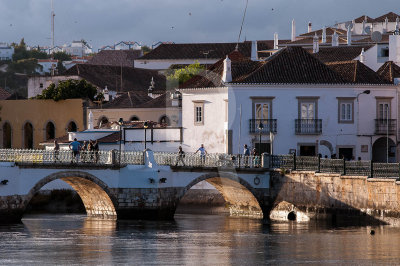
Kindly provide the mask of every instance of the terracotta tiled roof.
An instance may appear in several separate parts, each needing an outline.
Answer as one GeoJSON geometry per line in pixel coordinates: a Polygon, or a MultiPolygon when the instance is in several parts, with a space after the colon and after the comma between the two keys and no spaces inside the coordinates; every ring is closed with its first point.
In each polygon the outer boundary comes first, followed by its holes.
{"type": "MultiPolygon", "coordinates": [[[[220,59],[219,61],[212,65],[205,71],[196,76],[189,80],[180,87],[183,88],[210,87],[219,87],[224,86],[221,79],[223,71],[223,65],[224,59],[220,59]]],[[[231,60],[232,78],[235,79],[239,78],[244,73],[250,72],[256,68],[263,63],[252,61],[244,56],[238,51],[234,51],[228,54],[228,56],[231,60]]]]}
{"type": "Polygon", "coordinates": [[[289,83],[294,84],[341,84],[346,82],[341,76],[332,70],[301,47],[287,47],[270,57],[268,61],[262,62],[260,66],[251,73],[242,75],[239,79],[233,81],[232,83],[278,83],[285,84],[289,83]]]}
{"type": "Polygon", "coordinates": [[[87,64],[102,65],[118,66],[133,67],[134,65],[134,59],[135,59],[139,58],[142,54],[141,50],[102,50],[87,62],[87,64]]]}
{"type": "Polygon", "coordinates": [[[151,78],[154,77],[155,87],[154,91],[160,91],[165,92],[166,82],[165,76],[159,74],[157,71],[144,69],[139,69],[131,67],[109,66],[101,65],[82,64],[78,64],[65,71],[63,74],[67,76],[72,75],[76,75],[86,80],[92,84],[100,88],[105,88],[106,85],[109,90],[118,91],[122,90],[123,91],[143,91],[147,93],[148,87],[150,86],[151,78]],[[122,80],[122,87],[121,84],[121,78],[122,80]]]}
{"type": "Polygon", "coordinates": [[[400,16],[398,15],[397,14],[393,12],[390,12],[374,19],[374,22],[385,22],[385,19],[388,18],[388,22],[396,22],[396,18],[400,16]]]}
{"type": "MultiPolygon", "coordinates": [[[[170,44],[162,44],[150,52],[140,58],[141,60],[152,59],[220,59],[225,58],[226,55],[235,50],[237,43],[199,43],[177,44],[172,43],[170,44]]],[[[246,57],[251,57],[251,41],[246,41],[238,44],[238,51],[246,57]]],[[[273,40],[261,40],[257,41],[257,45],[258,51],[264,50],[268,50],[273,49],[273,40]]],[[[279,44],[283,44],[289,41],[287,40],[279,40],[279,44]]]]}
{"type": "Polygon", "coordinates": [[[101,138],[97,139],[98,143],[112,143],[119,142],[120,140],[120,132],[116,132],[112,133],[108,135],[101,138]]]}
{"type": "Polygon", "coordinates": [[[160,108],[171,107],[172,105],[171,95],[169,92],[161,95],[156,98],[153,99],[138,106],[138,108],[160,108]]]}
{"type": "Polygon", "coordinates": [[[364,15],[361,16],[355,19],[355,23],[362,23],[365,19],[366,21],[366,22],[370,23],[374,22],[374,19],[368,16],[364,15]]]}
{"type": "Polygon", "coordinates": [[[389,83],[371,69],[362,63],[357,60],[350,60],[352,61],[330,62],[325,64],[329,67],[336,72],[342,76],[346,81],[350,83],[363,84],[387,84],[389,83]]]}
{"type": "Polygon", "coordinates": [[[109,102],[103,105],[102,106],[103,109],[107,109],[128,108],[135,108],[143,104],[152,100],[154,99],[150,97],[149,97],[147,93],[148,92],[136,91],[131,91],[125,93],[109,102]]]}
{"type": "MultiPolygon", "coordinates": [[[[335,30],[339,36],[342,35],[346,36],[348,31],[340,29],[331,27],[327,27],[326,30],[326,35],[328,36],[333,35],[335,30]]],[[[322,36],[323,29],[322,31],[322,29],[318,29],[320,30],[313,31],[309,33],[305,33],[300,35],[300,36],[305,37],[309,36],[310,37],[316,36],[315,35],[316,32],[317,34],[317,36],[322,36]]]]}
{"type": "Polygon", "coordinates": [[[4,100],[8,99],[11,95],[9,92],[4,89],[0,87],[0,100],[4,100]]]}
{"type": "Polygon", "coordinates": [[[387,81],[391,83],[393,83],[395,78],[400,78],[400,66],[396,65],[393,61],[387,61],[377,70],[377,74],[378,74],[387,81]]]}
{"type": "MultiPolygon", "coordinates": [[[[285,45],[289,46],[294,45],[312,45],[313,43],[313,37],[307,37],[295,41],[286,43],[285,45]]],[[[332,44],[332,36],[326,36],[326,43],[321,43],[322,41],[322,37],[319,37],[319,41],[320,45],[327,45],[331,46],[332,44]]],[[[346,38],[339,36],[339,44],[346,44],[347,42],[347,38],[346,38]]]]}
{"type": "MultiPolygon", "coordinates": [[[[318,59],[323,62],[327,62],[344,61],[354,60],[356,58],[360,55],[363,48],[366,51],[372,47],[374,46],[372,45],[356,46],[349,46],[345,45],[347,46],[329,47],[320,47],[319,52],[314,54],[313,55],[318,59]]],[[[307,50],[311,53],[312,53],[312,50],[307,50]]]]}
{"type": "MultiPolygon", "coordinates": [[[[353,43],[358,44],[374,44],[377,42],[372,41],[371,37],[370,36],[366,38],[365,38],[355,41],[353,41],[353,43]]],[[[389,34],[382,34],[382,39],[377,43],[389,43],[389,34]]]]}

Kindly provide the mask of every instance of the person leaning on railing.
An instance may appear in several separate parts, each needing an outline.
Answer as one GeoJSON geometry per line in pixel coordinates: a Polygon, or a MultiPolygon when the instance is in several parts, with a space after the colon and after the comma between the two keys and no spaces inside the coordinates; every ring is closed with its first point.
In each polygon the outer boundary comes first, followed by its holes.
{"type": "Polygon", "coordinates": [[[194,153],[196,154],[198,154],[196,153],[200,151],[200,154],[201,164],[203,164],[204,166],[205,162],[205,158],[207,153],[206,149],[205,149],[203,144],[202,143],[199,149],[198,147],[198,150],[194,153]]]}

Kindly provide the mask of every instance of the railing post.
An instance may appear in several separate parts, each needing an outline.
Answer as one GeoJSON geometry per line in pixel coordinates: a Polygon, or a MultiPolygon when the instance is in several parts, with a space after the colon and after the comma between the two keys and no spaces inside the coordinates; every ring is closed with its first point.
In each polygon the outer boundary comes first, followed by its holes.
{"type": "Polygon", "coordinates": [[[296,170],[296,155],[297,154],[293,153],[293,170],[296,170]]]}
{"type": "Polygon", "coordinates": [[[343,175],[346,175],[346,161],[344,157],[343,160],[343,175]]]}
{"type": "Polygon", "coordinates": [[[373,178],[374,174],[373,173],[374,169],[373,171],[373,162],[371,159],[370,164],[370,178],[373,178]]]}
{"type": "Polygon", "coordinates": [[[318,173],[321,171],[321,157],[322,156],[318,155],[318,171],[317,169],[318,173]]]}

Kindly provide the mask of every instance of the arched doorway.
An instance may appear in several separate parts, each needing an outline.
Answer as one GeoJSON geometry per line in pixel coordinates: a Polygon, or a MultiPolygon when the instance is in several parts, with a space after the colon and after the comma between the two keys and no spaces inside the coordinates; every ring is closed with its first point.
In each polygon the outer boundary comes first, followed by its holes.
{"type": "Polygon", "coordinates": [[[162,116],[159,120],[159,124],[163,125],[170,126],[170,120],[167,115],[162,116]]]}
{"type": "Polygon", "coordinates": [[[11,125],[7,122],[6,121],[3,125],[3,148],[11,148],[12,146],[12,132],[11,125]]]}
{"type": "Polygon", "coordinates": [[[179,198],[179,201],[184,201],[185,196],[192,187],[201,182],[205,181],[214,187],[222,196],[225,201],[225,205],[231,215],[254,217],[263,218],[263,212],[257,198],[255,197],[254,190],[251,185],[242,179],[234,175],[226,174],[222,177],[215,174],[206,174],[197,178],[191,182],[188,186],[186,186],[179,198]]]}
{"type": "Polygon", "coordinates": [[[372,149],[372,160],[375,162],[387,162],[392,163],[396,161],[396,146],[392,139],[384,137],[381,137],[374,142],[372,149]]]}
{"type": "Polygon", "coordinates": [[[31,123],[27,122],[28,123],[25,123],[23,130],[24,132],[23,137],[24,135],[23,143],[23,147],[26,149],[33,149],[33,127],[31,123]]]}
{"type": "Polygon", "coordinates": [[[55,137],[55,127],[53,123],[52,122],[48,122],[46,125],[45,132],[46,133],[45,140],[47,140],[54,139],[55,137]]]}
{"type": "Polygon", "coordinates": [[[86,172],[75,171],[72,175],[70,172],[61,172],[52,174],[42,179],[30,190],[26,202],[29,203],[34,196],[39,192],[42,187],[51,182],[58,179],[63,181],[70,185],[77,193],[80,197],[85,207],[87,215],[93,217],[117,219],[117,215],[115,207],[117,202],[113,195],[110,192],[107,185],[96,177],[86,172]]]}
{"type": "Polygon", "coordinates": [[[73,121],[71,121],[67,126],[67,132],[76,132],[77,130],[77,126],[75,122],[73,121]]]}

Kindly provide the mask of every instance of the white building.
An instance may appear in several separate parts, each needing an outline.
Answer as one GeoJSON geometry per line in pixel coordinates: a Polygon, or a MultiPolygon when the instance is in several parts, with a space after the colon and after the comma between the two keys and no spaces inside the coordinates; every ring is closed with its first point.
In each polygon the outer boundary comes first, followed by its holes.
{"type": "Polygon", "coordinates": [[[336,27],[347,31],[347,27],[351,22],[351,30],[353,34],[358,35],[364,35],[374,31],[378,31],[382,33],[392,32],[399,29],[400,25],[399,15],[398,14],[391,12],[388,13],[376,18],[372,18],[368,16],[364,15],[347,22],[336,23],[336,27]]]}
{"type": "Polygon", "coordinates": [[[74,56],[82,57],[87,55],[93,53],[92,48],[87,44],[81,41],[74,41],[69,45],[67,45],[63,46],[63,49],[66,53],[71,55],[74,56]]]}
{"type": "Polygon", "coordinates": [[[0,60],[12,60],[12,56],[14,53],[14,47],[7,45],[9,44],[4,43],[0,43],[0,60]]]}
{"type": "Polygon", "coordinates": [[[43,74],[47,73],[51,73],[52,69],[56,70],[57,66],[58,60],[50,59],[38,59],[38,64],[42,66],[42,68],[41,69],[37,69],[37,72],[43,75],[43,74]]]}
{"type": "Polygon", "coordinates": [[[218,62],[205,73],[192,79],[180,90],[182,94],[183,126],[183,141],[193,152],[203,143],[208,152],[242,153],[244,143],[263,152],[272,152],[276,154],[287,154],[295,151],[298,155],[315,155],[344,157],[350,159],[359,157],[364,160],[373,159],[377,161],[386,161],[385,153],[389,149],[389,160],[393,162],[396,158],[397,134],[398,100],[397,87],[384,80],[373,71],[358,61],[331,63],[328,67],[300,47],[287,47],[265,61],[250,61],[236,52],[231,53],[227,59],[218,62]],[[264,128],[259,129],[260,121],[264,128]]]}

